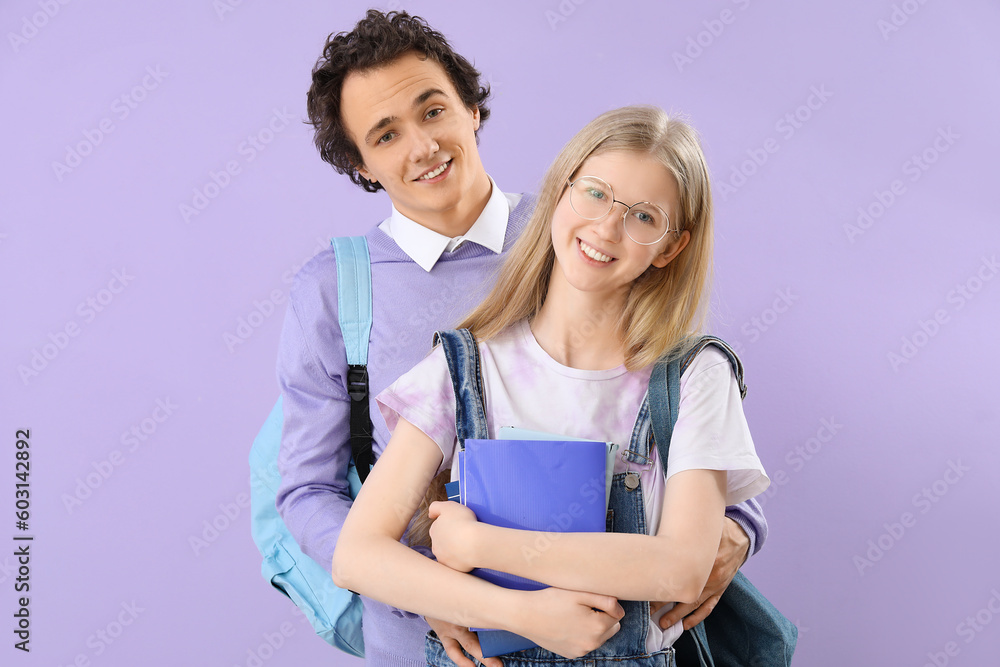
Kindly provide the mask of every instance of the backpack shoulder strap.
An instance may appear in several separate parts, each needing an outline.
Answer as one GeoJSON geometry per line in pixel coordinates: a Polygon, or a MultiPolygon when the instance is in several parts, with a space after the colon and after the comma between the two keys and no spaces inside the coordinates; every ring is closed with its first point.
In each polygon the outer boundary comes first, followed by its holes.
{"type": "Polygon", "coordinates": [[[680,377],[697,355],[708,345],[714,345],[726,355],[732,367],[739,386],[741,398],[745,398],[747,391],[743,378],[743,365],[731,347],[718,337],[705,335],[700,337],[679,355],[672,351],[656,362],[653,369],[647,394],[653,435],[662,467],[666,471],[670,442],[673,429],[678,417],[680,394],[680,377]]]}
{"type": "Polygon", "coordinates": [[[367,368],[368,346],[372,323],[372,299],[370,258],[366,239],[362,236],[350,237],[335,237],[330,240],[336,256],[338,288],[338,318],[344,342],[348,365],[347,388],[351,399],[350,416],[350,437],[352,456],[360,482],[364,482],[374,462],[372,446],[372,427],[369,411],[369,392],[367,368]]]}
{"type": "Polygon", "coordinates": [[[338,314],[349,365],[367,365],[368,345],[372,321],[372,300],[370,258],[366,239],[362,235],[353,237],[335,237],[330,240],[336,256],[338,287],[338,314]]]}
{"type": "Polygon", "coordinates": [[[456,401],[456,430],[460,449],[464,449],[465,439],[488,439],[485,396],[478,345],[473,335],[466,329],[436,331],[434,335],[433,345],[442,344],[453,385],[456,401]]]}
{"type": "Polygon", "coordinates": [[[703,335],[692,345],[680,359],[680,373],[682,374],[698,354],[708,345],[714,345],[727,357],[731,364],[740,390],[741,399],[746,398],[747,388],[744,382],[744,368],[734,349],[720,338],[710,335],[703,335]]]}

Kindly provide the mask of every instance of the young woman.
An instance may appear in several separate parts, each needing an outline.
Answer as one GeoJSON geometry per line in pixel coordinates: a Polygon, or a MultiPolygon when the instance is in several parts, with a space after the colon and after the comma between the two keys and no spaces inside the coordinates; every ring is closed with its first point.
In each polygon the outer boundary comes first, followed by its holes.
{"type": "MultiPolygon", "coordinates": [[[[333,570],[337,584],[403,609],[467,626],[500,628],[526,636],[543,648],[505,658],[505,664],[570,664],[556,655],[576,658],[597,649],[591,658],[644,666],[673,664],[671,645],[681,631],[680,623],[662,632],[646,604],[630,605],[627,616],[616,600],[695,602],[708,578],[720,540],[725,507],[756,495],[768,486],[743,415],[738,384],[723,353],[709,347],[698,355],[681,378],[680,416],[673,433],[666,480],[653,448],[645,466],[619,458],[615,478],[619,485],[627,473],[639,473],[639,533],[568,533],[535,551],[536,533],[496,528],[477,523],[473,514],[457,503],[437,503],[409,526],[436,475],[450,468],[456,446],[455,398],[443,351],[439,347],[377,398],[393,437],[354,504],[338,543],[333,570]],[[503,590],[465,572],[483,566],[543,582],[552,588],[531,592],[503,590]],[[399,543],[406,529],[419,533],[421,520],[434,519],[430,531],[437,563],[399,543]],[[610,652],[598,649],[621,630],[610,652]],[[531,549],[535,557],[525,560],[522,548],[531,549]]],[[[567,144],[546,174],[533,217],[509,255],[491,295],[462,323],[479,341],[491,438],[502,424],[618,444],[627,449],[654,362],[700,329],[705,315],[712,246],[712,206],[706,163],[693,129],[654,107],[625,107],[597,117],[567,144]]]]}

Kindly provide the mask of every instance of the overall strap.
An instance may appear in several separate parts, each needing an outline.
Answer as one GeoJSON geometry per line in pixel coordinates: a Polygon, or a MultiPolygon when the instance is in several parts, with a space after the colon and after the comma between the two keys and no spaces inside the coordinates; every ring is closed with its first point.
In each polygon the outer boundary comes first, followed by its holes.
{"type": "Polygon", "coordinates": [[[368,348],[372,321],[372,299],[370,259],[366,240],[363,236],[353,237],[335,237],[330,240],[336,256],[338,287],[338,317],[344,343],[348,365],[347,384],[348,393],[351,399],[350,412],[350,437],[352,456],[360,482],[364,482],[374,462],[374,455],[372,447],[372,427],[369,410],[369,391],[367,367],[368,348]]]}
{"type": "Polygon", "coordinates": [[[433,345],[442,344],[453,385],[456,402],[456,431],[460,449],[464,449],[465,439],[488,439],[485,397],[478,346],[472,334],[466,329],[438,331],[434,333],[433,345]]]}
{"type": "Polygon", "coordinates": [[[739,386],[741,398],[745,398],[747,389],[743,379],[743,365],[731,347],[719,338],[705,335],[701,337],[681,355],[669,354],[657,361],[651,375],[647,396],[653,433],[662,467],[666,473],[670,441],[673,429],[678,417],[680,396],[680,377],[699,352],[709,345],[714,345],[725,354],[732,367],[739,386]]]}

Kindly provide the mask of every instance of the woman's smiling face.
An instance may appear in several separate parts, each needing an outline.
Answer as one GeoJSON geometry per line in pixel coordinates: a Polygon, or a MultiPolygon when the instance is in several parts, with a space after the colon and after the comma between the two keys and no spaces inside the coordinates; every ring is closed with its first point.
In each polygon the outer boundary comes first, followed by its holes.
{"type": "MultiPolygon", "coordinates": [[[[631,240],[624,230],[623,221],[624,205],[616,202],[608,214],[598,220],[586,220],[574,210],[570,201],[570,189],[567,185],[556,207],[551,224],[551,234],[555,257],[552,280],[564,280],[577,291],[616,295],[626,293],[630,284],[652,265],[661,268],[666,266],[685,244],[686,234],[667,233],[665,237],[653,245],[641,245],[631,240]]],[[[598,177],[611,186],[616,200],[630,204],[643,201],[655,204],[673,221],[678,219],[679,191],[674,177],[659,161],[644,152],[612,151],[589,156],[573,176],[574,180],[586,176],[598,177]]]]}

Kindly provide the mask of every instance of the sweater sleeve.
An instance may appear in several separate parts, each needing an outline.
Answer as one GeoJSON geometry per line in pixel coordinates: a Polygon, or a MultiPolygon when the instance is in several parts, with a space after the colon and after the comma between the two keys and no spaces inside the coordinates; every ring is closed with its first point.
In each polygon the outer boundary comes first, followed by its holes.
{"type": "Polygon", "coordinates": [[[767,523],[760,504],[754,497],[736,505],[727,507],[726,516],[736,522],[746,533],[750,542],[748,553],[748,558],[758,552],[762,547],[766,539],[768,531],[767,523]]]}
{"type": "Polygon", "coordinates": [[[277,373],[283,399],[284,420],[278,466],[281,477],[276,503],[279,514],[305,554],[330,571],[335,546],[351,504],[347,474],[350,457],[349,428],[350,399],[345,390],[346,355],[337,317],[335,261],[331,252],[310,262],[297,276],[293,284],[280,340],[277,373]]]}

